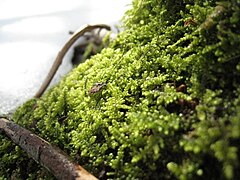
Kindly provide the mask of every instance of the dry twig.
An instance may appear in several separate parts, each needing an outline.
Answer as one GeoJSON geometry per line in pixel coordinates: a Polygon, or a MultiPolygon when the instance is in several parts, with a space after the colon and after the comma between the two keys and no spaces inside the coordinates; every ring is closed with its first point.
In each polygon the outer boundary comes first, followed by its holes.
{"type": "Polygon", "coordinates": [[[75,41],[86,33],[98,28],[110,30],[111,29],[110,26],[103,24],[98,24],[94,25],[87,25],[83,27],[82,27],[73,34],[63,47],[56,58],[45,80],[40,88],[34,97],[38,98],[42,96],[42,95],[45,91],[50,83],[52,79],[56,73],[59,67],[60,66],[65,55],[68,51],[70,47],[74,44],[75,41]]]}
{"type": "Polygon", "coordinates": [[[4,118],[0,118],[0,130],[6,133],[6,134],[12,141],[18,145],[31,157],[37,162],[50,171],[57,179],[68,180],[96,180],[97,178],[92,175],[79,165],[73,162],[59,149],[53,146],[49,143],[43,139],[26,129],[20,126],[15,123],[4,118]]]}

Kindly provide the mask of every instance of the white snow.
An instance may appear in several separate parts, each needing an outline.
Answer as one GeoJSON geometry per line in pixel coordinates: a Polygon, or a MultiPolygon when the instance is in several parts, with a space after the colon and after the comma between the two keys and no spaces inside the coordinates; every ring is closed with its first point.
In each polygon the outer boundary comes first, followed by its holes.
{"type": "MultiPolygon", "coordinates": [[[[69,37],[69,30],[73,31],[85,24],[103,23],[112,25],[117,24],[125,12],[131,5],[131,0],[48,0],[0,0],[0,115],[10,113],[21,104],[32,97],[36,92],[44,79],[59,51],[62,47],[69,37]]],[[[62,64],[55,80],[60,78],[70,71],[73,66],[70,64],[71,50],[67,55],[62,64]]]]}

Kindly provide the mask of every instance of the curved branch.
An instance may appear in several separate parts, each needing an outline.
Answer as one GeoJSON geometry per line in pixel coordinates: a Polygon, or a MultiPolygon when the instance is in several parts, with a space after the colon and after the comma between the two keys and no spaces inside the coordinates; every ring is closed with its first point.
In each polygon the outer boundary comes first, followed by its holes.
{"type": "Polygon", "coordinates": [[[6,133],[6,134],[12,141],[18,145],[31,157],[37,162],[50,171],[57,179],[66,180],[96,180],[97,178],[92,175],[79,165],[73,162],[59,149],[53,146],[49,143],[43,139],[26,129],[16,124],[15,123],[4,118],[0,118],[0,130],[6,133]]]}
{"type": "Polygon", "coordinates": [[[111,29],[110,26],[103,24],[98,24],[94,25],[86,25],[82,27],[73,34],[60,51],[51,68],[46,78],[38,91],[35,95],[34,97],[37,98],[41,97],[43,93],[44,93],[58,69],[61,64],[63,59],[65,55],[68,51],[70,47],[74,44],[75,41],[86,33],[98,28],[110,30],[111,29]]]}

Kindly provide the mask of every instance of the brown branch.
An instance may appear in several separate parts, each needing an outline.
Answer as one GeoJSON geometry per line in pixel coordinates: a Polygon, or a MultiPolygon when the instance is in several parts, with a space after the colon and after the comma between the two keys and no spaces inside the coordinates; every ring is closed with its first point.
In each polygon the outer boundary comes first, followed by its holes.
{"type": "Polygon", "coordinates": [[[20,126],[15,123],[4,118],[0,118],[0,130],[5,132],[8,137],[15,143],[21,147],[25,152],[37,162],[50,171],[57,179],[72,180],[94,180],[98,179],[88,172],[79,165],[73,162],[71,162],[69,158],[59,149],[53,146],[49,143],[43,139],[26,129],[20,126]]]}
{"type": "Polygon", "coordinates": [[[35,95],[34,97],[37,98],[41,97],[43,93],[44,93],[58,69],[61,64],[63,59],[65,55],[68,51],[70,47],[74,44],[75,41],[86,33],[98,28],[110,30],[111,29],[110,26],[103,24],[98,24],[94,25],[86,25],[82,27],[73,34],[66,43],[58,54],[46,78],[38,91],[35,95]]]}

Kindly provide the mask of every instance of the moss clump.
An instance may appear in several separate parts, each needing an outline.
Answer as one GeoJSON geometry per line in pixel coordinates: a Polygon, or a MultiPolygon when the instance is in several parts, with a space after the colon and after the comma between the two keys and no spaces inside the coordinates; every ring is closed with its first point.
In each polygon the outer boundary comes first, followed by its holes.
{"type": "MultiPolygon", "coordinates": [[[[125,29],[109,47],[76,68],[55,87],[49,91],[40,99],[29,101],[17,110],[13,117],[14,121],[25,126],[62,149],[96,176],[105,179],[240,179],[240,172],[240,86],[240,0],[234,0],[217,2],[213,0],[182,0],[178,1],[162,0],[134,0],[132,9],[127,12],[124,19],[125,29]],[[96,82],[105,85],[95,91],[90,91],[96,87],[96,82]]],[[[27,166],[20,163],[28,159],[25,155],[1,135],[0,150],[1,160],[0,173],[2,177],[9,178],[17,171],[19,177],[51,177],[40,169],[27,167],[29,176],[23,170],[27,166]]]]}

